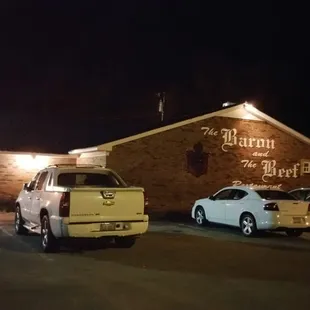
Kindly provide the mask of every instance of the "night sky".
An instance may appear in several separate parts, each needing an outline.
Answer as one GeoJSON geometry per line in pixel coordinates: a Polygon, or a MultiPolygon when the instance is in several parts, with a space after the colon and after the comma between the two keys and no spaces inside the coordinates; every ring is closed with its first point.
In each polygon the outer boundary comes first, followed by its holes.
{"type": "Polygon", "coordinates": [[[28,1],[1,1],[0,97],[1,101],[0,125],[1,131],[0,150],[66,152],[70,149],[95,145],[219,109],[224,101],[240,102],[251,101],[262,111],[306,135],[310,136],[309,117],[305,110],[308,105],[309,80],[308,75],[308,26],[305,8],[277,6],[250,1],[238,6],[235,1],[228,5],[223,2],[211,5],[204,1],[38,1],[41,6],[30,5],[28,1]],[[158,100],[155,94],[160,91],[165,91],[167,95],[165,121],[161,124],[158,112],[158,100]]]}

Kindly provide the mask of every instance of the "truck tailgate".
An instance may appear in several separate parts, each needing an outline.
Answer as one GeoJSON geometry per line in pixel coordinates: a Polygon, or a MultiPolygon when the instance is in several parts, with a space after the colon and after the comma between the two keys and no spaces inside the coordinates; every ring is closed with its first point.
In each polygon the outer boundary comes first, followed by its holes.
{"type": "Polygon", "coordinates": [[[70,212],[69,223],[85,223],[107,221],[142,221],[144,218],[144,194],[142,188],[87,188],[79,189],[78,188],[72,190],[70,194],[70,212]]]}

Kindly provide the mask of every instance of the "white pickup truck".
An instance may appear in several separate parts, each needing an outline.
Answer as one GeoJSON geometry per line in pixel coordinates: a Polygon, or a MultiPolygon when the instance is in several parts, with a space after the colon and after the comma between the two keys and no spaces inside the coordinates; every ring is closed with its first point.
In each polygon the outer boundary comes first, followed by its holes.
{"type": "Polygon", "coordinates": [[[120,176],[112,170],[96,166],[90,167],[83,167],[63,165],[55,165],[39,171],[31,181],[25,184],[16,201],[15,218],[15,229],[17,234],[24,234],[29,231],[41,234],[41,245],[44,252],[56,251],[59,246],[59,240],[63,238],[94,238],[109,237],[114,239],[116,244],[121,247],[130,247],[134,244],[137,237],[147,232],[149,217],[145,213],[145,208],[147,204],[147,199],[143,188],[127,186],[120,176]]]}

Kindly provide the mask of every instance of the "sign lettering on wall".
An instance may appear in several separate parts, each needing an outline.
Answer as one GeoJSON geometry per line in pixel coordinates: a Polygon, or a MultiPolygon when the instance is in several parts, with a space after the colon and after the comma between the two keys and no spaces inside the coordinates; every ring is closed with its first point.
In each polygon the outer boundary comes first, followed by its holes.
{"type": "MultiPolygon", "coordinates": [[[[254,152],[257,153],[253,156],[258,156],[267,157],[268,155],[264,156],[268,150],[275,149],[275,142],[273,139],[255,138],[239,136],[236,128],[229,129],[227,128],[223,128],[220,130],[222,141],[221,147],[224,152],[228,152],[229,148],[234,146],[238,146],[242,148],[257,148],[268,149],[264,153],[254,152]]],[[[219,131],[214,128],[206,127],[201,127],[201,131],[203,129],[205,137],[207,135],[214,136],[218,136],[219,131]]]]}
{"type": "MultiPolygon", "coordinates": [[[[278,167],[276,160],[266,159],[270,156],[270,152],[276,148],[275,140],[271,139],[246,137],[239,135],[236,128],[222,128],[218,130],[211,127],[201,127],[201,129],[204,133],[204,136],[215,136],[221,138],[221,148],[223,152],[228,152],[230,148],[237,146],[237,147],[247,149],[255,148],[256,149],[262,149],[252,153],[253,159],[244,159],[240,161],[243,168],[255,170],[259,168],[262,172],[261,180],[266,183],[274,178],[298,178],[299,174],[299,163],[294,164],[288,168],[278,167]],[[261,157],[261,161],[256,161],[261,157]]],[[[234,182],[242,184],[242,181],[232,181],[234,182]]],[[[269,186],[268,184],[263,186],[269,186]]]]}
{"type": "MultiPolygon", "coordinates": [[[[299,169],[297,168],[301,165],[298,163],[294,164],[291,168],[278,168],[276,160],[263,160],[261,161],[262,171],[263,169],[262,177],[262,181],[267,182],[270,178],[274,177],[281,178],[297,178],[299,169]]],[[[244,168],[257,168],[257,163],[253,162],[253,160],[241,160],[241,164],[242,164],[244,168]]]]}
{"type": "Polygon", "coordinates": [[[246,184],[239,180],[234,180],[233,182],[232,180],[232,185],[235,186],[240,186],[255,187],[263,189],[280,189],[282,186],[282,184],[274,184],[270,185],[264,184],[253,184],[255,183],[246,184]]]}
{"type": "Polygon", "coordinates": [[[269,155],[269,151],[263,153],[261,152],[255,152],[251,155],[254,157],[268,157],[269,155]]]}
{"type": "Polygon", "coordinates": [[[257,166],[257,164],[252,161],[254,160],[241,160],[241,162],[245,168],[256,168],[257,166]]]}
{"type": "Polygon", "coordinates": [[[297,178],[298,176],[298,169],[299,163],[294,164],[292,168],[288,169],[282,168],[278,168],[277,166],[277,162],[274,160],[264,160],[260,163],[263,167],[263,172],[262,179],[264,182],[268,182],[267,178],[275,177],[282,178],[292,178],[290,177],[297,178]]]}

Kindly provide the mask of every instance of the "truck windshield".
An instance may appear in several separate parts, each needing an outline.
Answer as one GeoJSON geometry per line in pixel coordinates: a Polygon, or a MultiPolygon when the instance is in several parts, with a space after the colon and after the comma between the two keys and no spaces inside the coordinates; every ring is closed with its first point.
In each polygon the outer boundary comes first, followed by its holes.
{"type": "Polygon", "coordinates": [[[58,186],[71,187],[106,187],[110,188],[121,187],[127,187],[124,181],[120,179],[117,175],[115,175],[109,171],[102,173],[80,172],[66,172],[58,174],[58,186]]]}
{"type": "Polygon", "coordinates": [[[290,194],[286,192],[274,190],[258,190],[256,191],[262,199],[271,200],[296,200],[296,198],[290,194]]]}

